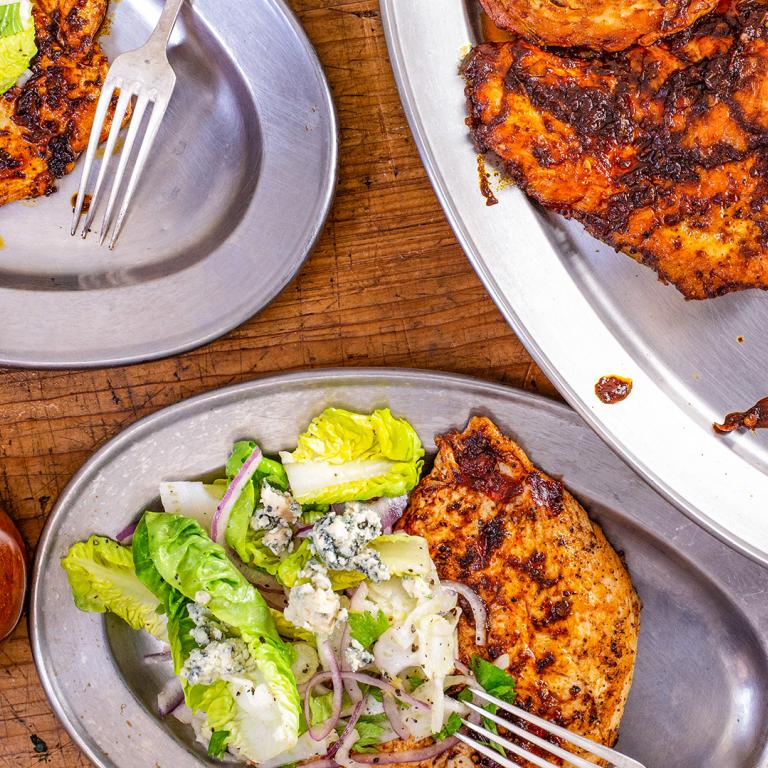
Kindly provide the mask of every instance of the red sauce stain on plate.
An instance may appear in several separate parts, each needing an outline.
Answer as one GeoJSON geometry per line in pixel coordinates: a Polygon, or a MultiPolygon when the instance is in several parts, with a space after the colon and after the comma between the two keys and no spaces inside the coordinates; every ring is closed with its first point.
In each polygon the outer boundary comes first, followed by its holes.
{"type": "Polygon", "coordinates": [[[595,386],[595,392],[599,400],[606,404],[614,404],[625,399],[632,392],[633,383],[631,379],[613,375],[608,375],[600,378],[595,386]]]}
{"type": "Polygon", "coordinates": [[[756,404],[746,411],[729,413],[724,419],[722,424],[714,423],[713,426],[716,432],[721,433],[727,433],[741,428],[753,430],[760,428],[768,428],[768,396],[756,402],[756,404]]]}
{"type": "Polygon", "coordinates": [[[495,196],[490,185],[490,175],[486,168],[483,156],[479,154],[477,158],[478,164],[478,170],[479,184],[481,193],[486,200],[486,205],[489,206],[497,204],[498,200],[495,196]]]}

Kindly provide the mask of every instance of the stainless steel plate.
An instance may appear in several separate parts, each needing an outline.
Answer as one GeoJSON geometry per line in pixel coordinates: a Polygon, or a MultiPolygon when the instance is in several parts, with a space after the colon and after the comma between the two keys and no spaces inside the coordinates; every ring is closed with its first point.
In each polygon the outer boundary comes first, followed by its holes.
{"type": "Polygon", "coordinates": [[[163,722],[152,713],[163,673],[141,662],[150,640],[117,621],[76,610],[59,560],[70,545],[95,531],[113,536],[155,499],[159,480],[204,477],[221,466],[235,438],[256,437],[268,453],[293,446],[299,433],[324,406],[339,405],[365,411],[385,404],[414,423],[428,451],[434,451],[433,435],[463,425],[472,413],[486,413],[519,441],[535,463],[560,476],[602,524],[614,546],[623,551],[644,604],[635,679],[621,731],[619,747],[653,768],[764,768],[768,763],[768,573],[689,522],[623,464],[568,408],[530,394],[457,376],[414,371],[362,370],[308,372],[271,378],[206,394],[156,413],[123,432],[92,457],[65,490],[50,517],[38,548],[30,608],[32,648],[41,680],[54,709],[73,738],[99,767],[119,768],[170,767],[208,762],[187,728],[171,720],[163,722]]]}
{"type": "Polygon", "coordinates": [[[460,242],[488,290],[525,345],[566,398],[597,433],[682,510],[729,543],[768,565],[768,431],[717,437],[710,426],[728,411],[743,410],[768,393],[766,362],[768,358],[768,294],[752,291],[705,302],[686,302],[673,287],[660,285],[654,273],[588,236],[579,225],[540,212],[514,187],[497,192],[500,204],[488,209],[479,191],[476,158],[464,122],[466,111],[459,62],[475,39],[476,0],[447,0],[436,14],[434,4],[416,0],[381,0],[391,59],[409,121],[433,185],[460,242]],[[624,402],[609,406],[596,399],[593,386],[602,375],[626,375],[634,380],[633,392],[624,402]]]}
{"type": "MultiPolygon", "coordinates": [[[[207,342],[240,324],[271,301],[296,273],[319,236],[335,190],[337,159],[337,124],[330,93],[316,55],[295,17],[282,0],[238,3],[236,12],[225,0],[195,0],[184,8],[170,45],[169,58],[178,76],[176,90],[117,248],[112,252],[98,246],[94,234],[85,241],[69,236],[73,196],[79,181],[80,167],[59,183],[59,191],[47,198],[12,204],[0,209],[0,234],[6,246],[0,251],[0,364],[45,367],[109,365],[165,356],[207,342]]],[[[113,0],[111,30],[103,43],[110,56],[143,44],[159,16],[160,0],[113,0]]]]}

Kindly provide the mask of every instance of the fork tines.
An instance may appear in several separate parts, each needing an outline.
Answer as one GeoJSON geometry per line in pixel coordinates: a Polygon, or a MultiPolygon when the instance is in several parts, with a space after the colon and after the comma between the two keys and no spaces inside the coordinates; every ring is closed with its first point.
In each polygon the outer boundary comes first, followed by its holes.
{"type": "Polygon", "coordinates": [[[127,133],[109,195],[100,230],[100,245],[104,242],[108,234],[128,162],[147,108],[152,103],[153,107],[128,184],[123,195],[121,204],[108,246],[113,248],[121,229],[129,206],[167,105],[158,103],[156,89],[146,89],[140,81],[129,81],[110,72],[103,87],[96,110],[75,207],[71,235],[76,233],[85,203],[87,185],[91,174],[105,120],[115,93],[119,92],[108,138],[82,231],[83,239],[87,236],[102,198],[101,194],[111,159],[114,154],[118,136],[132,100],[135,99],[127,133]]]}
{"type": "MultiPolygon", "coordinates": [[[[606,761],[614,768],[644,768],[640,763],[613,750],[497,698],[480,689],[469,688],[476,698],[494,704],[499,708],[511,713],[515,718],[522,720],[555,737],[558,742],[563,742],[580,749],[587,754],[606,761]]],[[[523,747],[469,719],[461,718],[464,726],[483,737],[488,743],[481,742],[461,732],[455,734],[457,738],[472,748],[506,768],[519,768],[519,763],[499,753],[492,745],[497,745],[541,768],[558,768],[555,764],[523,747]]],[[[500,726],[510,733],[577,768],[594,768],[595,763],[564,749],[558,744],[541,737],[508,720],[473,703],[466,701],[465,706],[475,713],[500,726]]]]}

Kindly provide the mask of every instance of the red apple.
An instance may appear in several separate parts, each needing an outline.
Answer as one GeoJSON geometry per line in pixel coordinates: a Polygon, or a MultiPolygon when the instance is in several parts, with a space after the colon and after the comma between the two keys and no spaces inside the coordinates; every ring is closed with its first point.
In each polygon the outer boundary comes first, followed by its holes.
{"type": "Polygon", "coordinates": [[[26,589],[27,573],[24,543],[14,523],[4,512],[0,509],[0,640],[9,635],[13,630],[21,617],[26,589]]]}

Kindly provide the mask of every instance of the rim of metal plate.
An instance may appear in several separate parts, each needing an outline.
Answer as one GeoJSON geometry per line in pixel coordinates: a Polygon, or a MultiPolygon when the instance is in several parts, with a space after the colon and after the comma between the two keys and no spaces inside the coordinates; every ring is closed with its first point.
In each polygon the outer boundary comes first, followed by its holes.
{"type": "Polygon", "coordinates": [[[708,425],[692,419],[682,404],[672,399],[656,376],[646,371],[644,355],[633,355],[605,323],[567,271],[553,242],[557,237],[519,190],[505,190],[505,211],[487,209],[479,203],[477,169],[473,167],[471,142],[465,124],[465,97],[458,67],[474,36],[466,3],[459,1],[443,4],[437,16],[430,4],[416,0],[380,0],[390,59],[411,130],[436,194],[465,253],[503,315],[550,380],[597,434],[658,490],[687,515],[723,541],[762,564],[768,564],[768,476],[742,458],[712,432],[711,422],[723,415],[713,413],[708,425]],[[606,407],[595,396],[594,386],[599,375],[620,374],[634,380],[633,394],[621,403],[606,407]]]}
{"type": "MultiPolygon", "coordinates": [[[[7,328],[0,332],[0,366],[52,369],[106,367],[159,359],[197,348],[236,328],[271,303],[296,275],[319,240],[334,198],[338,176],[338,122],[332,94],[317,54],[294,12],[281,0],[266,0],[239,14],[236,23],[223,17],[210,23],[213,35],[223,45],[235,44],[245,46],[253,36],[235,34],[251,24],[263,45],[276,47],[289,38],[293,64],[303,60],[300,73],[311,96],[313,129],[306,125],[299,115],[275,117],[275,105],[286,101],[278,83],[260,74],[261,58],[232,51],[249,90],[258,118],[263,147],[261,165],[269,164],[269,178],[257,184],[251,202],[237,226],[201,262],[143,285],[133,284],[83,291],[0,288],[0,298],[24,295],[26,339],[15,339],[12,352],[3,341],[7,328]],[[258,199],[264,201],[264,186],[277,187],[280,210],[291,210],[292,224],[285,227],[290,234],[284,246],[276,242],[266,278],[239,281],[240,288],[231,290],[230,301],[218,301],[218,308],[205,308],[174,324],[168,317],[133,334],[131,318],[152,314],[151,307],[161,306],[164,294],[170,303],[182,302],[191,289],[211,282],[220,297],[226,289],[205,262],[215,254],[228,259],[241,258],[260,236],[258,199]],[[290,191],[280,177],[270,156],[283,154],[286,141],[313,144],[312,154],[319,158],[317,190],[313,203],[302,210],[286,205],[290,191]],[[87,306],[89,312],[107,313],[114,334],[95,337],[80,313],[87,306]],[[82,338],[62,351],[56,337],[82,338]],[[282,35],[265,35],[265,23],[281,28],[282,35]]],[[[221,0],[197,0],[182,13],[208,13],[221,0]]],[[[62,246],[69,241],[62,225],[62,246]]],[[[61,208],[66,225],[67,212],[61,208]]]]}

